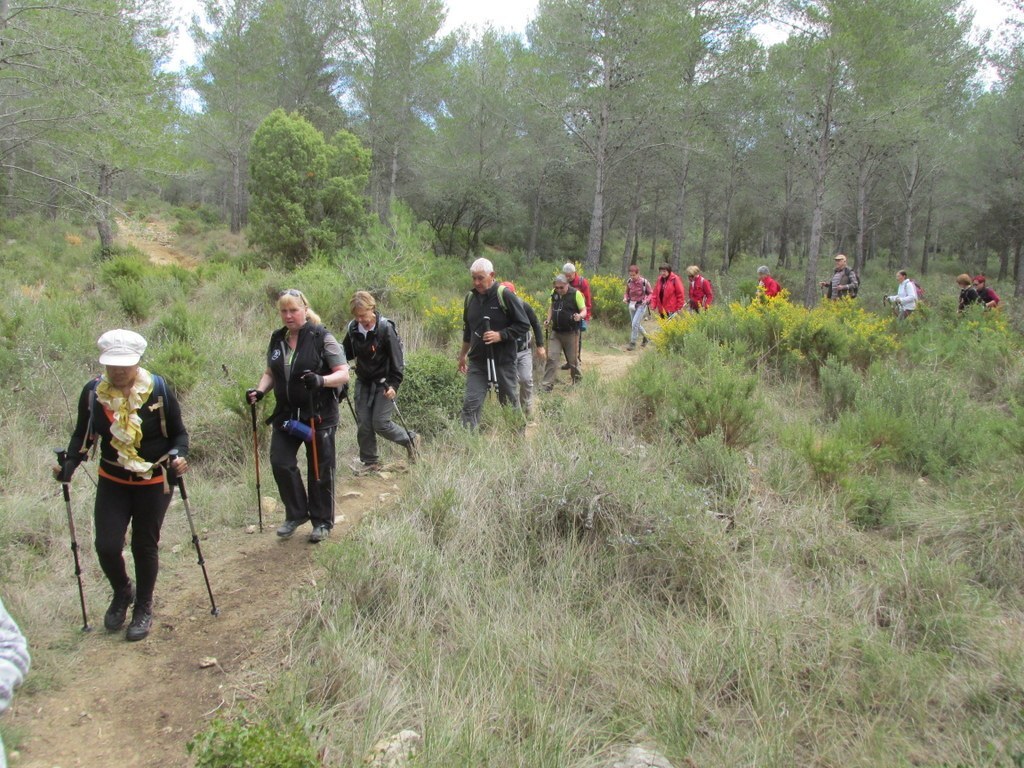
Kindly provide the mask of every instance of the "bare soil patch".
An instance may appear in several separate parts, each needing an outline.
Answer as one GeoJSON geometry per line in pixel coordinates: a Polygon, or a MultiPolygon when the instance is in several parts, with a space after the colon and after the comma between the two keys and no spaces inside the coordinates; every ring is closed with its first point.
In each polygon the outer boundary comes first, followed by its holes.
{"type": "Polygon", "coordinates": [[[152,263],[159,265],[176,265],[189,269],[195,269],[200,261],[194,256],[178,248],[176,244],[177,237],[167,222],[155,217],[149,217],[144,222],[120,218],[116,220],[118,231],[117,240],[124,244],[133,246],[147,255],[152,263]]]}

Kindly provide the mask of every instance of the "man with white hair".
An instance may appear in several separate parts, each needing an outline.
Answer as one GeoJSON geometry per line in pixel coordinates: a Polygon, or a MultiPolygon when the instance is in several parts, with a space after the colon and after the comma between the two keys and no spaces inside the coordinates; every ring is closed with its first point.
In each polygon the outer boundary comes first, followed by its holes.
{"type": "Polygon", "coordinates": [[[579,327],[577,357],[577,362],[581,362],[583,332],[587,331],[588,323],[592,316],[592,296],[589,282],[579,274],[574,263],[566,262],[563,266],[562,271],[565,276],[569,286],[582,294],[585,306],[585,315],[582,319],[579,327]]]}
{"type": "Polygon", "coordinates": [[[464,426],[476,428],[489,387],[496,387],[500,404],[519,409],[517,366],[516,366],[518,339],[526,336],[530,330],[530,324],[520,299],[513,292],[503,288],[496,281],[493,265],[488,259],[478,258],[470,267],[473,289],[466,297],[463,316],[463,342],[458,359],[458,370],[467,375],[461,419],[464,426]]]}

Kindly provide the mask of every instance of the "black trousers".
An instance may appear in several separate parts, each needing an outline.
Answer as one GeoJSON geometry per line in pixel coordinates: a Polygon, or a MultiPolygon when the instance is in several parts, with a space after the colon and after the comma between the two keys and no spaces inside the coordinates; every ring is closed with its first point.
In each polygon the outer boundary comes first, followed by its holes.
{"type": "Polygon", "coordinates": [[[335,437],[336,427],[318,427],[315,434],[320,481],[315,480],[312,445],[275,427],[272,433],[270,448],[270,462],[279,493],[286,510],[286,519],[303,521],[308,518],[314,526],[321,525],[333,528],[335,515],[334,494],[335,472],[335,437]],[[299,470],[297,456],[300,446],[305,446],[306,456],[306,475],[308,483],[308,493],[299,470]]]}
{"type": "Polygon", "coordinates": [[[159,543],[161,528],[174,491],[165,494],[163,484],[143,485],[125,485],[100,476],[98,480],[94,514],[95,526],[95,549],[101,567],[114,591],[123,589],[129,582],[123,552],[128,524],[132,526],[131,549],[135,564],[136,600],[137,605],[151,606],[159,565],[159,543]]]}

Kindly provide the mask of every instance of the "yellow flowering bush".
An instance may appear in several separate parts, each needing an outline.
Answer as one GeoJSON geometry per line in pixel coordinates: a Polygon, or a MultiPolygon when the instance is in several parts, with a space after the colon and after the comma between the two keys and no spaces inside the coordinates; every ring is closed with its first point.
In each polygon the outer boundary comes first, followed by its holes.
{"type": "Polygon", "coordinates": [[[685,337],[691,333],[700,332],[721,344],[740,347],[758,362],[770,362],[783,367],[791,364],[810,368],[815,374],[830,356],[863,371],[876,357],[896,351],[898,345],[887,320],[864,310],[853,301],[827,302],[811,310],[791,303],[781,294],[775,297],[745,303],[734,302],[727,307],[714,307],[702,313],[682,313],[669,320],[660,320],[654,340],[657,349],[677,353],[682,350],[685,337]]]}
{"type": "Polygon", "coordinates": [[[592,297],[592,306],[594,317],[611,326],[628,327],[630,319],[626,306],[622,301],[625,288],[625,279],[619,276],[609,275],[595,275],[589,279],[592,297]]]}
{"type": "Polygon", "coordinates": [[[424,329],[428,336],[436,343],[440,345],[445,345],[449,343],[457,331],[461,330],[464,305],[464,299],[453,299],[446,304],[442,304],[435,297],[432,304],[427,307],[424,312],[424,329]]]}

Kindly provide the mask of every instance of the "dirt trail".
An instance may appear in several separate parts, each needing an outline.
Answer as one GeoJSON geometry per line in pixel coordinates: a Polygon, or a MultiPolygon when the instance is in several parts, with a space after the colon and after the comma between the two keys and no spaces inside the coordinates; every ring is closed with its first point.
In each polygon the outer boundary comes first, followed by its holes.
{"type": "MultiPolygon", "coordinates": [[[[214,617],[193,546],[176,544],[177,553],[167,552],[169,542],[190,542],[180,499],[173,502],[164,528],[162,561],[154,608],[154,631],[144,642],[126,643],[123,630],[110,634],[101,627],[106,604],[89,606],[92,630],[72,652],[70,683],[62,687],[16,697],[10,723],[27,734],[18,755],[11,760],[12,768],[56,768],[122,766],[126,768],[174,768],[192,765],[184,745],[221,707],[260,695],[265,684],[274,678],[285,661],[278,656],[297,613],[295,608],[304,590],[320,577],[314,558],[315,548],[333,546],[387,495],[399,493],[398,475],[341,477],[338,484],[337,524],[328,543],[316,546],[307,542],[308,524],[287,541],[274,534],[282,514],[266,514],[263,534],[225,528],[214,529],[200,542],[220,616],[214,617]]],[[[54,651],[44,647],[34,651],[39,657],[54,651]]],[[[91,578],[102,578],[96,568],[89,568],[91,578]]],[[[195,517],[202,515],[190,497],[195,517]]]]}
{"type": "Polygon", "coordinates": [[[147,255],[154,264],[163,265],[177,265],[189,269],[194,269],[200,261],[194,256],[176,247],[176,236],[167,222],[155,217],[150,217],[143,221],[139,221],[120,218],[116,220],[118,231],[117,240],[124,244],[134,246],[147,255]]]}

